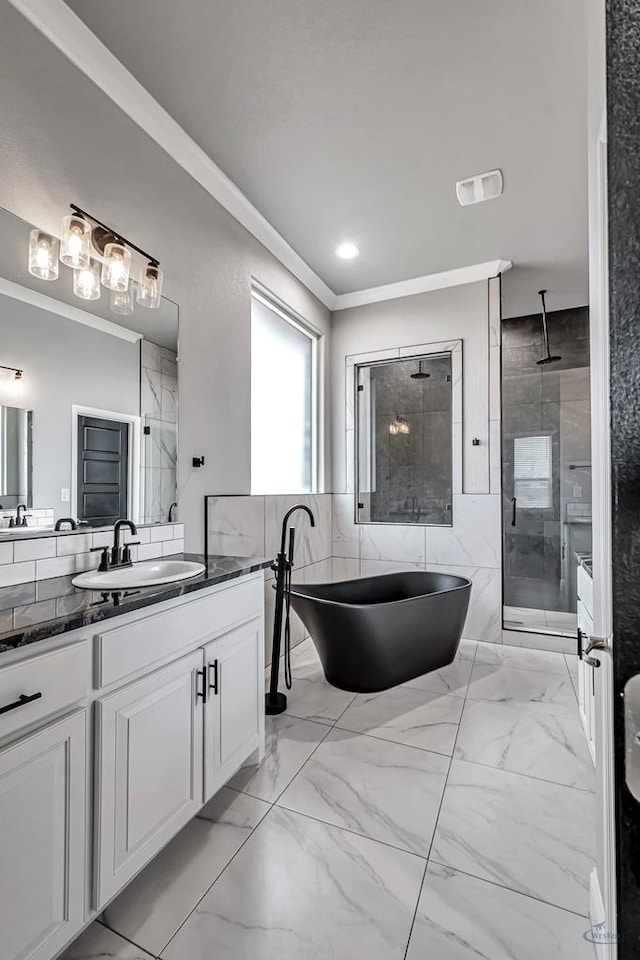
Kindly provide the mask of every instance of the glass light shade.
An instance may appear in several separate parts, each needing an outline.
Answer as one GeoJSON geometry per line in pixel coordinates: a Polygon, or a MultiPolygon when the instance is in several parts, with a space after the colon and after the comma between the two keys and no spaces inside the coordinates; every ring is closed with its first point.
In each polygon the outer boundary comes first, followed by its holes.
{"type": "Polygon", "coordinates": [[[159,308],[160,304],[163,278],[163,272],[156,266],[149,264],[145,269],[143,277],[137,289],[136,299],[139,304],[145,307],[154,309],[159,308]]]}
{"type": "Polygon", "coordinates": [[[58,279],[59,266],[58,262],[59,246],[58,239],[35,228],[30,231],[28,269],[30,274],[42,280],[54,280],[58,279]]]}
{"type": "Polygon", "coordinates": [[[98,300],[101,294],[100,281],[101,268],[99,262],[95,260],[91,260],[87,266],[79,269],[74,270],[73,285],[73,290],[75,295],[82,299],[89,300],[98,300]]]}
{"type": "Polygon", "coordinates": [[[113,312],[122,315],[129,315],[133,313],[133,281],[130,281],[125,291],[117,290],[113,290],[110,295],[110,307],[113,312]]]}
{"type": "Polygon", "coordinates": [[[107,243],[104,252],[104,261],[102,266],[101,281],[104,286],[112,291],[127,292],[129,283],[131,263],[131,252],[123,245],[117,242],[107,243]]]}
{"type": "Polygon", "coordinates": [[[62,225],[62,236],[60,252],[60,261],[73,269],[88,268],[90,263],[90,252],[91,230],[89,223],[81,217],[74,213],[63,218],[62,225]]]}
{"type": "Polygon", "coordinates": [[[406,435],[410,434],[410,423],[403,417],[396,415],[395,420],[391,421],[389,427],[389,431],[390,435],[406,435]]]}
{"type": "Polygon", "coordinates": [[[15,401],[21,397],[24,392],[24,387],[23,372],[20,370],[8,370],[4,371],[0,371],[2,375],[0,378],[0,393],[5,399],[15,401]]]}

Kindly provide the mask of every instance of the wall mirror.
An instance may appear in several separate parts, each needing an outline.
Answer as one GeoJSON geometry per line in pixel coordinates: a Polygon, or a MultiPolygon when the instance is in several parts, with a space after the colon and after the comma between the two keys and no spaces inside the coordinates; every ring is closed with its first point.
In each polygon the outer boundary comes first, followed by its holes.
{"type": "Polygon", "coordinates": [[[359,523],[452,525],[453,452],[452,379],[452,352],[443,352],[355,365],[356,408],[356,517],[359,523]]]}
{"type": "Polygon", "coordinates": [[[27,530],[51,529],[58,519],[69,517],[93,528],[110,525],[121,516],[142,523],[166,522],[175,517],[176,496],[178,351],[178,305],[163,297],[159,309],[146,309],[136,303],[130,316],[112,314],[106,295],[90,303],[73,296],[71,270],[61,271],[55,283],[36,279],[26,271],[30,224],[0,209],[0,536],[18,536],[26,529],[14,527],[18,504],[26,506],[27,530]]]}

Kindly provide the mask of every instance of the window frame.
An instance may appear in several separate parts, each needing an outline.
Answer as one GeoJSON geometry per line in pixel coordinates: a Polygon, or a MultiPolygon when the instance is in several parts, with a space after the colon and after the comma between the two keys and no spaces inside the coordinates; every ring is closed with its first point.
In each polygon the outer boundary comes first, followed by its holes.
{"type": "MultiPolygon", "coordinates": [[[[299,314],[256,281],[252,279],[251,290],[251,305],[254,299],[272,311],[284,321],[309,339],[311,347],[311,463],[310,492],[300,491],[284,490],[276,494],[267,494],[253,490],[253,472],[251,469],[250,484],[251,495],[259,496],[263,495],[314,494],[319,492],[320,488],[321,458],[320,454],[321,428],[320,410],[321,406],[321,353],[322,333],[299,314]]],[[[253,339],[250,333],[251,346],[250,355],[250,378],[253,359],[253,339]]],[[[253,438],[251,434],[250,460],[252,458],[253,438]]],[[[252,409],[253,399],[250,395],[250,406],[252,409]]]]}

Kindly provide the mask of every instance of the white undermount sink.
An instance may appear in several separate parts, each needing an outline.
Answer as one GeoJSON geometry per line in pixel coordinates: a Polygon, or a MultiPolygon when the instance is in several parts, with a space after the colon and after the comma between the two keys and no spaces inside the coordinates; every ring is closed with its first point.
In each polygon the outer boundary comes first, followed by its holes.
{"type": "Polygon", "coordinates": [[[86,572],[75,577],[72,582],[74,586],[87,590],[100,591],[112,591],[136,589],[173,583],[192,578],[204,572],[205,567],[201,562],[167,559],[140,561],[131,566],[102,572],[96,571],[86,572]]]}

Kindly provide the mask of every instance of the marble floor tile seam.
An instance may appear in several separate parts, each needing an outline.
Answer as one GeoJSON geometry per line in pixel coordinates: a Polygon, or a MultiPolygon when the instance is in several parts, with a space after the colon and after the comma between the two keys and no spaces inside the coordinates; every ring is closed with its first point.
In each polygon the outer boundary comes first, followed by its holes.
{"type": "Polygon", "coordinates": [[[272,805],[293,814],[297,817],[301,817],[363,839],[414,857],[424,862],[425,870],[427,865],[428,859],[427,855],[420,854],[408,848],[377,837],[373,837],[368,834],[342,824],[338,825],[334,822],[287,805],[284,803],[280,803],[280,798],[272,805]]]}
{"type": "MultiPolygon", "coordinates": [[[[100,915],[91,922],[96,922],[100,924],[100,926],[110,931],[122,940],[130,944],[147,955],[155,960],[159,960],[160,954],[151,953],[148,949],[143,947],[138,943],[118,931],[114,930],[110,927],[102,920],[100,915]]],[[[90,925],[89,925],[84,929],[87,930],[90,925]]]]}
{"type": "MultiPolygon", "coordinates": [[[[337,720],[333,727],[327,727],[328,732],[332,729],[338,730],[358,736],[366,737],[386,743],[394,743],[420,751],[423,753],[432,754],[445,758],[450,761],[452,758],[452,754],[442,752],[424,747],[419,746],[413,743],[410,744],[406,742],[378,736],[369,732],[364,732],[360,730],[355,730],[348,727],[340,726],[337,720]]],[[[457,725],[459,732],[459,721],[457,725]]],[[[457,740],[457,732],[456,734],[456,742],[457,740]]]]}
{"type": "Polygon", "coordinates": [[[496,766],[471,759],[465,755],[464,758],[455,756],[455,751],[451,759],[464,759],[464,762],[472,764],[492,770],[503,770],[516,776],[524,777],[538,782],[561,786],[593,796],[595,800],[595,791],[583,787],[579,787],[572,784],[568,784],[561,781],[549,779],[549,778],[513,770],[509,768],[496,766]]]}
{"type": "Polygon", "coordinates": [[[427,874],[428,864],[428,859],[425,863],[422,879],[418,893],[418,896],[409,931],[409,935],[407,941],[404,954],[404,960],[406,960],[409,950],[412,936],[420,904],[421,897],[427,874]]]}
{"type": "Polygon", "coordinates": [[[447,870],[452,870],[456,873],[462,874],[471,878],[477,880],[490,884],[500,889],[507,890],[518,895],[554,908],[570,915],[578,917],[588,920],[588,913],[583,914],[577,911],[572,910],[551,901],[535,896],[529,892],[502,884],[485,876],[479,876],[459,867],[454,868],[430,856],[426,865],[433,864],[439,866],[447,870]]]}

